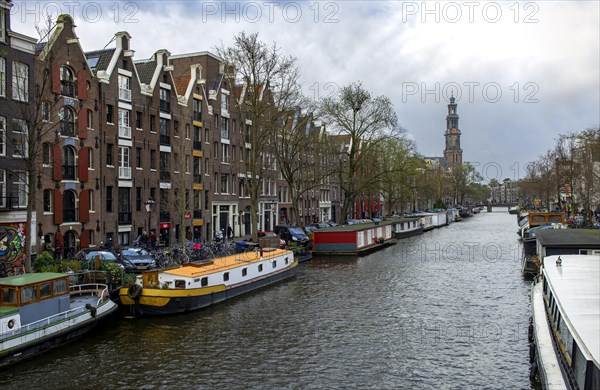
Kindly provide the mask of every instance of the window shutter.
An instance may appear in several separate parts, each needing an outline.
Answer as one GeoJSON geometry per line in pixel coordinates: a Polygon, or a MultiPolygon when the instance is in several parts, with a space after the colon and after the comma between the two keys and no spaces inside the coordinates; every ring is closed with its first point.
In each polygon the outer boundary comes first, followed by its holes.
{"type": "Polygon", "coordinates": [[[54,145],[53,150],[53,172],[54,180],[58,181],[62,180],[62,149],[60,145],[54,145]]]}
{"type": "Polygon", "coordinates": [[[90,234],[89,230],[83,230],[80,237],[80,248],[83,249],[89,248],[89,238],[90,234]]]}
{"type": "Polygon", "coordinates": [[[52,92],[56,94],[60,94],[61,92],[60,68],[60,64],[58,62],[54,61],[52,64],[51,75],[52,88],[52,92]]]}
{"type": "Polygon", "coordinates": [[[78,72],[77,77],[77,94],[79,99],[82,100],[86,100],[87,98],[87,69],[83,69],[78,72]]]}
{"type": "Polygon", "coordinates": [[[85,190],[80,193],[79,204],[79,222],[84,223],[90,222],[89,221],[89,212],[90,190],[85,190]]]}
{"type": "Polygon", "coordinates": [[[82,182],[86,182],[89,180],[88,177],[88,151],[89,147],[84,147],[79,150],[78,155],[78,172],[79,180],[82,182]]]}
{"type": "Polygon", "coordinates": [[[62,193],[59,189],[55,189],[54,192],[54,223],[57,225],[62,223],[63,221],[63,204],[62,193]]]}
{"type": "Polygon", "coordinates": [[[88,135],[87,126],[87,109],[83,108],[80,108],[78,112],[77,119],[77,124],[78,134],[79,138],[83,139],[87,139],[88,135]]]}

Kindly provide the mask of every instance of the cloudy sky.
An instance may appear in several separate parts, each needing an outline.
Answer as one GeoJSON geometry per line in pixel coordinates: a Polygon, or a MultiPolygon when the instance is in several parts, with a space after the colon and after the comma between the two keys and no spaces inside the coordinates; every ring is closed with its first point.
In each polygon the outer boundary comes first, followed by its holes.
{"type": "Polygon", "coordinates": [[[158,49],[168,49],[173,55],[214,49],[219,44],[231,45],[233,36],[242,31],[259,33],[262,40],[277,43],[285,53],[297,57],[305,93],[315,99],[335,93],[339,87],[358,80],[375,95],[386,95],[393,102],[400,122],[416,143],[420,154],[441,157],[444,146],[445,119],[449,95],[453,91],[457,99],[464,160],[474,163],[486,179],[523,178],[525,165],[552,147],[558,134],[597,127],[600,122],[600,17],[600,1],[483,2],[391,1],[255,1],[232,2],[212,1],[75,1],[29,2],[14,0],[12,25],[15,31],[37,37],[35,27],[47,14],[68,13],[74,17],[81,43],[86,51],[115,46],[110,42],[116,31],[129,31],[136,59],[148,58],[158,49]]]}

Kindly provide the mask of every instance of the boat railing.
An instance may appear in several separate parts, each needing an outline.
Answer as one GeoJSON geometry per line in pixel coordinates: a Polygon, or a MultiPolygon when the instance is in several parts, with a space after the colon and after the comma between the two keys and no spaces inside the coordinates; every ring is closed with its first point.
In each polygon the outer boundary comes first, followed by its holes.
{"type": "Polygon", "coordinates": [[[18,329],[12,330],[13,331],[4,332],[3,337],[5,339],[14,336],[30,332],[50,325],[56,323],[67,320],[72,317],[78,314],[88,311],[88,309],[83,306],[80,306],[39,320],[23,326],[18,329]]]}
{"type": "Polygon", "coordinates": [[[98,307],[105,301],[109,299],[108,286],[104,284],[91,283],[89,284],[84,284],[74,285],[70,287],[70,295],[78,295],[96,293],[99,298],[96,303],[96,307],[98,307]]]}

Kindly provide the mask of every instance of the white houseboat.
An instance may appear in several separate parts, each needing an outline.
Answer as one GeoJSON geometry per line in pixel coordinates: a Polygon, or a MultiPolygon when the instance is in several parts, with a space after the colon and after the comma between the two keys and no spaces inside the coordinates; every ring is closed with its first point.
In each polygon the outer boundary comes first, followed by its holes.
{"type": "Polygon", "coordinates": [[[531,295],[533,316],[530,331],[530,341],[535,343],[535,353],[531,376],[539,376],[544,389],[580,389],[585,390],[600,389],[600,255],[556,255],[545,257],[540,277],[533,282],[531,295]]]}
{"type": "Polygon", "coordinates": [[[291,250],[271,249],[251,251],[214,259],[205,263],[192,263],[169,269],[147,271],[136,277],[135,284],[119,289],[120,302],[130,314],[141,315],[164,315],[196,310],[244,293],[295,276],[298,262],[291,250]]]}

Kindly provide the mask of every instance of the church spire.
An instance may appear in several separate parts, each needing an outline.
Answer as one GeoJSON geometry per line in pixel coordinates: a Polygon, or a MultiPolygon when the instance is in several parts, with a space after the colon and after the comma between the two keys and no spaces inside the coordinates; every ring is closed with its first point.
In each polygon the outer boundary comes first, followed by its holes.
{"type": "Polygon", "coordinates": [[[457,113],[457,106],[452,90],[452,92],[448,106],[448,113],[446,119],[447,124],[445,134],[445,146],[444,155],[449,167],[453,168],[462,165],[462,150],[460,144],[460,139],[461,133],[458,126],[459,117],[457,113]]]}

